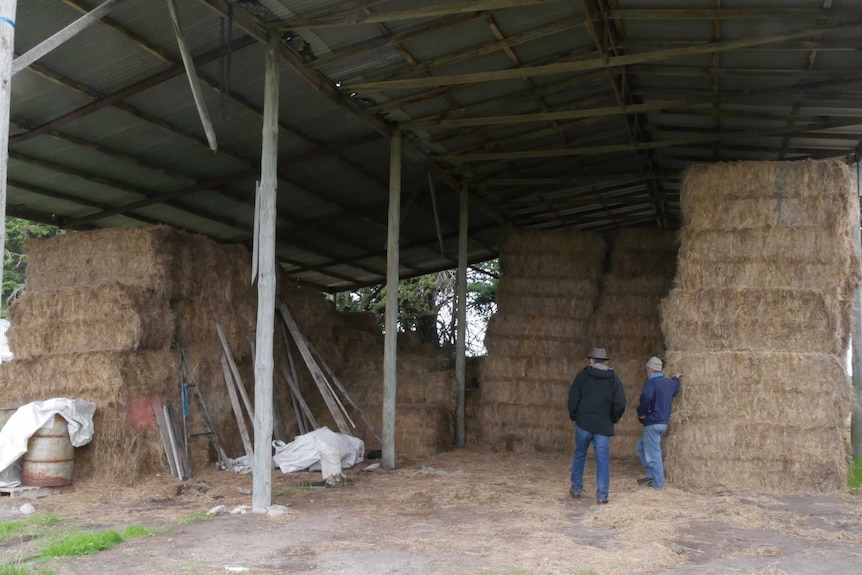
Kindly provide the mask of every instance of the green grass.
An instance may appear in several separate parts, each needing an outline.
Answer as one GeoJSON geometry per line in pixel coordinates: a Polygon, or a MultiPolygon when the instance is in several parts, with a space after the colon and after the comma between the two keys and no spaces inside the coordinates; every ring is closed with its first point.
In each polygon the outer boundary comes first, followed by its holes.
{"type": "Polygon", "coordinates": [[[174,523],[175,526],[181,526],[188,525],[200,521],[207,521],[213,518],[205,512],[201,512],[194,514],[190,515],[179,520],[174,523]]]}
{"type": "MultiPolygon", "coordinates": [[[[43,528],[51,527],[58,522],[58,518],[52,514],[32,517],[25,519],[0,523],[0,540],[5,540],[15,538],[24,535],[35,535],[43,528]]],[[[0,575],[3,575],[1,571],[0,575]]]]}
{"type": "Polygon", "coordinates": [[[849,487],[853,489],[862,489],[862,458],[855,458],[849,474],[848,481],[849,487]]]}
{"type": "Polygon", "coordinates": [[[123,537],[115,529],[106,531],[74,532],[64,536],[45,547],[42,552],[41,557],[45,558],[65,556],[79,556],[92,555],[101,551],[112,548],[123,541],[123,537]]]}
{"type": "Polygon", "coordinates": [[[44,569],[36,571],[33,571],[24,566],[9,564],[2,564],[0,567],[0,575],[56,575],[53,570],[44,569]]]}
{"type": "Polygon", "coordinates": [[[124,530],[122,534],[123,541],[136,538],[152,536],[158,534],[159,530],[142,525],[131,525],[124,530]]]}

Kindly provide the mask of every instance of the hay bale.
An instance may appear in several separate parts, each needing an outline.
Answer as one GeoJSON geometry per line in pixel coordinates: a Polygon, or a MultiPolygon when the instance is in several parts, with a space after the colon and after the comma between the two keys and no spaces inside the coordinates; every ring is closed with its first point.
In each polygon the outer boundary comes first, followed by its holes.
{"type": "Polygon", "coordinates": [[[499,279],[497,289],[497,303],[499,312],[503,314],[516,313],[564,318],[587,319],[593,311],[597,294],[597,285],[595,279],[575,279],[567,278],[543,279],[504,276],[499,279]]]}
{"type": "Polygon", "coordinates": [[[850,218],[854,208],[855,181],[849,166],[840,160],[815,161],[808,160],[799,162],[734,162],[694,166],[685,171],[680,195],[684,226],[689,231],[719,230],[723,231],[783,227],[804,229],[814,227],[833,231],[836,238],[852,239],[852,222],[850,218]]]}
{"type": "Polygon", "coordinates": [[[546,406],[524,405],[518,403],[488,402],[483,399],[479,411],[479,435],[482,442],[502,451],[517,451],[562,452],[573,450],[573,428],[566,411],[565,401],[553,407],[546,406]]]}
{"type": "Polygon", "coordinates": [[[60,285],[67,288],[114,284],[133,286],[167,295],[171,294],[174,253],[167,247],[176,231],[165,226],[148,226],[133,228],[117,228],[83,232],[71,232],[47,239],[31,240],[24,245],[28,256],[27,277],[27,291],[31,293],[56,290],[60,285]]]}
{"type": "Polygon", "coordinates": [[[134,429],[127,425],[122,416],[124,408],[133,398],[156,395],[165,398],[177,398],[179,394],[178,377],[179,370],[177,354],[167,351],[138,351],[134,352],[117,352],[81,353],[41,357],[34,360],[16,360],[0,366],[0,393],[9,404],[16,405],[58,397],[82,397],[95,403],[97,407],[94,422],[95,431],[92,443],[76,452],[76,475],[80,478],[102,477],[130,483],[142,474],[152,474],[153,469],[166,472],[167,468],[158,431],[134,429]]]}
{"type": "Polygon", "coordinates": [[[35,357],[77,352],[114,351],[145,349],[164,349],[171,345],[174,334],[174,316],[167,299],[151,290],[112,284],[102,286],[63,288],[51,292],[45,291],[28,292],[14,303],[9,310],[12,326],[9,331],[10,344],[17,359],[31,359],[35,357]]]}
{"type": "Polygon", "coordinates": [[[596,234],[575,230],[529,231],[510,231],[501,241],[500,263],[503,276],[517,277],[558,279],[563,278],[593,278],[599,276],[606,247],[604,240],[596,234]]]}
{"type": "Polygon", "coordinates": [[[676,235],[672,232],[639,228],[624,228],[616,231],[611,250],[611,276],[620,279],[628,279],[644,276],[673,277],[675,269],[678,246],[676,235]]]}
{"type": "Polygon", "coordinates": [[[792,289],[712,288],[699,290],[675,289],[662,305],[663,326],[668,348],[677,351],[717,351],[740,350],[787,351],[806,350],[825,353],[842,354],[846,348],[848,330],[843,315],[844,310],[836,296],[825,291],[792,289]]]}
{"type": "Polygon", "coordinates": [[[578,371],[586,365],[585,355],[573,355],[551,358],[527,357],[496,355],[484,357],[478,372],[480,390],[487,379],[536,382],[550,380],[562,382],[571,382],[578,371]]]}

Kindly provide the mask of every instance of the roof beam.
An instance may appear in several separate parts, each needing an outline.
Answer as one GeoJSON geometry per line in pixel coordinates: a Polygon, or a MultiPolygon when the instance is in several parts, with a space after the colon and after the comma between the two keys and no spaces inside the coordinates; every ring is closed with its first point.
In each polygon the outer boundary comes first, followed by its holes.
{"type": "Polygon", "coordinates": [[[388,22],[445,16],[453,14],[466,13],[488,10],[496,10],[550,3],[558,0],[464,0],[440,5],[424,6],[419,8],[388,12],[372,13],[355,10],[336,15],[306,18],[300,17],[276,23],[275,27],[280,30],[293,30],[307,28],[318,28],[356,25],[388,22]]]}
{"type": "MultiPolygon", "coordinates": [[[[406,130],[424,130],[454,128],[482,125],[490,125],[494,126],[515,124],[527,122],[544,122],[550,119],[565,120],[641,113],[667,110],[717,102],[726,102],[746,100],[772,100],[775,95],[780,94],[793,93],[834,84],[828,80],[823,82],[799,83],[772,89],[717,93],[710,91],[704,91],[686,98],[631,105],[624,107],[615,106],[596,108],[567,110],[545,113],[524,114],[505,116],[492,116],[427,122],[423,120],[402,123],[402,128],[406,130]]],[[[839,85],[862,81],[862,73],[855,75],[846,75],[835,80],[839,85]]],[[[787,105],[783,100],[780,105],[787,105]]]]}
{"type": "Polygon", "coordinates": [[[644,142],[636,144],[622,144],[586,147],[579,147],[511,152],[463,154],[441,154],[433,157],[446,161],[452,160],[471,161],[491,161],[536,158],[541,159],[553,157],[568,157],[586,155],[606,154],[641,149],[649,149],[679,146],[683,146],[691,144],[757,137],[779,135],[847,126],[857,126],[862,124],[862,118],[848,121],[830,121],[803,125],[785,126],[778,128],[754,130],[726,133],[701,135],[692,137],[644,142]]]}
{"type": "Polygon", "coordinates": [[[775,8],[770,9],[720,9],[612,9],[608,11],[608,18],[616,20],[761,20],[777,21],[791,19],[809,21],[832,21],[843,18],[852,17],[862,17],[862,12],[856,11],[846,11],[835,14],[828,10],[820,9],[775,8]]]}
{"type": "Polygon", "coordinates": [[[610,67],[620,67],[693,55],[734,50],[748,47],[765,45],[819,35],[828,30],[859,25],[862,21],[862,15],[855,18],[839,19],[834,25],[804,28],[770,36],[758,36],[734,40],[727,40],[700,45],[617,56],[601,59],[556,63],[503,70],[422,78],[392,80],[379,82],[363,82],[342,86],[343,90],[356,91],[369,91],[412,89],[468,84],[579,72],[610,67]]]}
{"type": "Polygon", "coordinates": [[[113,10],[122,0],[106,0],[102,4],[56,33],[13,60],[12,65],[12,76],[16,74],[63,44],[93,24],[113,10]]]}

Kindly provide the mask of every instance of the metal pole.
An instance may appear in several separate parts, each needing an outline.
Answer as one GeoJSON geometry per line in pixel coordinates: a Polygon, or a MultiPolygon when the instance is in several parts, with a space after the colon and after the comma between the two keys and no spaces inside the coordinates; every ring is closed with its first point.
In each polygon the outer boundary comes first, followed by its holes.
{"type": "MultiPolygon", "coordinates": [[[[7,191],[8,156],[11,90],[12,64],[14,53],[14,38],[17,0],[0,0],[0,254],[5,254],[6,203],[7,191]]],[[[2,264],[0,267],[0,286],[2,286],[3,274],[2,264]]],[[[0,301],[0,309],[5,302],[0,301]]]]}
{"type": "Polygon", "coordinates": [[[265,62],[265,83],[260,194],[258,285],[258,297],[255,364],[255,400],[254,435],[253,489],[252,503],[254,508],[265,508],[271,505],[273,404],[273,336],[276,293],[275,256],[277,178],[278,146],[279,78],[279,35],[271,30],[267,38],[265,62]]]}
{"type": "Polygon", "coordinates": [[[466,357],[466,294],[467,280],[466,276],[467,262],[468,216],[468,189],[466,185],[462,185],[460,193],[460,207],[457,282],[457,323],[456,346],[456,362],[455,366],[457,393],[456,430],[456,445],[462,448],[465,444],[465,412],[464,405],[465,401],[466,357]]]}
{"type": "MultiPolygon", "coordinates": [[[[851,419],[851,443],[853,455],[856,459],[862,457],[862,285],[855,290],[854,307],[854,315],[852,339],[852,377],[855,394],[855,399],[851,419]]],[[[854,235],[854,242],[857,255],[862,256],[862,233],[860,233],[860,220],[859,195],[862,190],[862,164],[857,163],[856,167],[857,185],[857,190],[852,217],[853,218],[852,227],[854,235]]]]}
{"type": "Polygon", "coordinates": [[[384,468],[390,470],[395,468],[395,434],[396,372],[399,265],[399,254],[402,138],[400,130],[395,129],[391,135],[389,202],[387,256],[387,275],[385,317],[383,414],[382,461],[384,468]]]}

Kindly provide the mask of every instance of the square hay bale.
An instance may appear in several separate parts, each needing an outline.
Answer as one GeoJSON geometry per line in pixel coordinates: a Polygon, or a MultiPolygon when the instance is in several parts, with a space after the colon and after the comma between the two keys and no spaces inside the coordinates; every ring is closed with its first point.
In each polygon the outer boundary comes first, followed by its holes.
{"type": "Polygon", "coordinates": [[[486,332],[484,343],[487,350],[492,357],[498,355],[532,357],[551,359],[570,356],[575,357],[584,357],[592,348],[585,331],[583,335],[554,337],[550,336],[534,337],[511,336],[495,334],[486,332]]]}
{"type": "Polygon", "coordinates": [[[553,358],[527,357],[496,355],[484,357],[478,372],[478,379],[480,388],[486,380],[493,379],[504,381],[522,381],[532,382],[551,381],[563,383],[570,383],[578,371],[584,367],[587,361],[585,356],[570,355],[553,358]]]}
{"type": "Polygon", "coordinates": [[[714,230],[737,230],[782,227],[798,228],[817,227],[831,230],[839,237],[852,237],[854,204],[858,205],[855,199],[855,181],[849,166],[841,160],[806,161],[796,162],[733,162],[691,167],[684,172],[680,198],[685,227],[691,231],[714,230]]]}
{"type": "Polygon", "coordinates": [[[480,391],[483,402],[520,404],[526,406],[565,405],[570,384],[569,380],[527,381],[515,379],[498,379],[490,378],[482,381],[480,391]]]}
{"type": "Polygon", "coordinates": [[[511,231],[501,241],[500,264],[504,276],[535,278],[595,278],[599,276],[606,248],[605,242],[599,235],[576,230],[526,231],[511,231]]]}
{"type": "Polygon", "coordinates": [[[107,284],[99,286],[64,288],[53,291],[28,292],[14,303],[9,310],[12,326],[9,331],[10,344],[17,359],[30,359],[41,356],[82,352],[135,350],[140,349],[164,349],[172,344],[174,333],[174,316],[167,298],[151,290],[114,284],[107,284]]]}
{"type": "Polygon", "coordinates": [[[740,351],[687,353],[675,351],[668,354],[669,369],[683,372],[682,390],[675,406],[668,437],[668,467],[676,484],[693,487],[762,488],[796,491],[835,489],[846,480],[848,444],[844,426],[854,400],[852,387],[840,356],[820,353],[768,352],[746,352],[740,351]],[[722,466],[707,465],[712,472],[708,477],[693,461],[724,461],[722,466]],[[764,463],[760,472],[747,463],[764,463]],[[743,475],[737,462],[750,470],[743,475]]]}
{"type": "Polygon", "coordinates": [[[842,354],[846,348],[849,335],[846,310],[836,294],[821,290],[733,288],[715,288],[699,290],[674,289],[662,305],[663,329],[669,350],[678,351],[727,351],[731,350],[776,351],[808,350],[814,352],[842,354]]]}
{"type": "Polygon", "coordinates": [[[655,275],[665,277],[672,277],[675,271],[678,246],[678,241],[675,233],[651,229],[633,228],[624,228],[617,231],[612,241],[611,256],[611,275],[617,279],[633,278],[646,275],[655,275]]]}
{"type": "Polygon", "coordinates": [[[666,473],[669,482],[680,487],[764,490],[785,492],[809,492],[832,491],[845,488],[848,469],[848,453],[841,428],[825,427],[807,429],[793,425],[768,425],[740,420],[734,423],[705,421],[670,429],[666,442],[667,448],[666,473]]]}
{"type": "Polygon", "coordinates": [[[166,226],[147,226],[135,228],[117,228],[83,232],[71,232],[47,239],[31,240],[26,243],[25,250],[28,256],[27,277],[27,290],[31,293],[55,290],[62,286],[68,288],[115,284],[134,286],[167,295],[171,293],[174,256],[171,246],[172,239],[176,231],[166,226]]]}
{"type": "Polygon", "coordinates": [[[478,419],[479,438],[482,443],[501,451],[516,451],[565,452],[573,449],[573,427],[566,412],[565,400],[553,406],[534,406],[497,402],[487,402],[483,400],[479,408],[478,419]]]}
{"type": "Polygon", "coordinates": [[[504,276],[499,279],[497,289],[497,302],[499,312],[503,314],[514,313],[584,319],[589,318],[594,309],[597,293],[597,283],[595,279],[539,278],[529,278],[504,276]]]}
{"type": "Polygon", "coordinates": [[[142,474],[150,474],[155,470],[166,471],[167,467],[158,429],[137,429],[129,425],[123,416],[124,407],[135,398],[156,395],[178,405],[179,391],[178,375],[179,369],[177,354],[167,351],[123,352],[81,353],[43,357],[32,360],[15,360],[0,366],[0,393],[9,404],[16,405],[57,397],[81,397],[96,404],[93,441],[76,452],[76,476],[80,478],[102,478],[130,482],[142,474]]]}
{"type": "Polygon", "coordinates": [[[563,318],[547,316],[497,313],[487,328],[493,337],[498,335],[531,338],[557,337],[568,338],[585,333],[588,328],[588,323],[583,320],[571,318],[563,318]]]}

